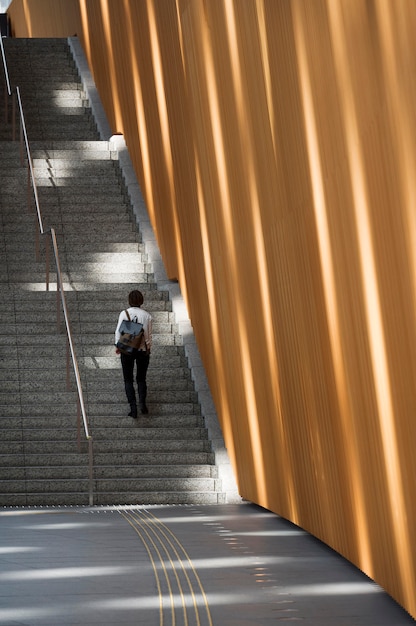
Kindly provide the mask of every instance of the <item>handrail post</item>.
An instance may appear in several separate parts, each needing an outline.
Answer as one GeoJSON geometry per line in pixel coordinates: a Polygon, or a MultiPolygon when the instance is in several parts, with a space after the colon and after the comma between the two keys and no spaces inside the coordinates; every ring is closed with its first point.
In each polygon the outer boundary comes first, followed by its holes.
{"type": "Polygon", "coordinates": [[[12,97],[12,142],[16,141],[16,96],[15,92],[13,92],[12,97]]]}
{"type": "Polygon", "coordinates": [[[77,437],[78,451],[81,451],[81,414],[80,401],[78,396],[77,405],[77,437]]]}
{"type": "Polygon", "coordinates": [[[57,315],[57,331],[59,334],[60,330],[60,303],[61,305],[60,298],[60,290],[58,278],[57,276],[57,284],[56,295],[57,315]]]}
{"type": "Polygon", "coordinates": [[[45,241],[45,275],[46,291],[49,291],[50,281],[50,246],[49,237],[47,237],[45,241]]]}
{"type": "Polygon", "coordinates": [[[66,387],[68,391],[69,391],[71,387],[70,378],[70,350],[69,341],[67,341],[66,344],[66,387]]]}
{"type": "Polygon", "coordinates": [[[93,441],[91,437],[88,440],[88,444],[89,466],[89,506],[93,506],[94,502],[93,468],[93,441]]]}
{"type": "Polygon", "coordinates": [[[31,177],[29,164],[28,162],[27,171],[27,200],[28,212],[32,212],[31,209],[32,209],[31,194],[31,177]]]}
{"type": "Polygon", "coordinates": [[[24,136],[23,125],[22,120],[20,120],[19,128],[19,132],[20,152],[20,161],[22,168],[24,165],[24,149],[23,151],[24,136]]]}
{"type": "Polygon", "coordinates": [[[36,228],[36,219],[35,222],[35,256],[36,262],[39,262],[40,255],[39,254],[39,248],[40,244],[39,243],[40,237],[38,228],[36,228]]]}

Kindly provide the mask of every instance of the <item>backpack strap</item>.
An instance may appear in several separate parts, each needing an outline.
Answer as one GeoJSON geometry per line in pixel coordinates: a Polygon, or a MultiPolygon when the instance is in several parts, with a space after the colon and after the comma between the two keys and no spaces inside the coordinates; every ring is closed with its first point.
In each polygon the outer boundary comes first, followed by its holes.
{"type": "Polygon", "coordinates": [[[127,316],[129,322],[130,320],[131,322],[131,319],[127,309],[126,308],[125,312],[127,316]]]}

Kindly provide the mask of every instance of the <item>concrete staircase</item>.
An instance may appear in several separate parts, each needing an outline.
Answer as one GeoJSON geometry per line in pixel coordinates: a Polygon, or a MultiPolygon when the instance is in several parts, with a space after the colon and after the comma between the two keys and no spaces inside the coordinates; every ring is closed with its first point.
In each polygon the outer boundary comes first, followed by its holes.
{"type": "MultiPolygon", "coordinates": [[[[56,229],[72,333],[79,364],[87,415],[94,443],[94,504],[214,503],[224,500],[210,443],[167,291],[158,290],[133,216],[116,157],[106,141],[100,141],[67,44],[66,40],[3,40],[12,84],[20,86],[44,226],[56,229]],[[120,364],[114,350],[114,330],[120,310],[126,306],[128,292],[135,287],[144,291],[145,307],[153,316],[154,344],[148,376],[148,416],[129,419],[120,364]]],[[[0,204],[1,225],[0,246],[1,265],[0,318],[0,506],[88,504],[88,459],[86,442],[77,447],[77,397],[72,372],[69,392],[66,383],[66,337],[61,316],[61,332],[57,332],[56,275],[51,271],[51,291],[45,291],[45,237],[41,239],[40,262],[35,261],[36,215],[27,210],[27,169],[21,165],[19,144],[10,141],[11,125],[0,112],[0,204]]]]}

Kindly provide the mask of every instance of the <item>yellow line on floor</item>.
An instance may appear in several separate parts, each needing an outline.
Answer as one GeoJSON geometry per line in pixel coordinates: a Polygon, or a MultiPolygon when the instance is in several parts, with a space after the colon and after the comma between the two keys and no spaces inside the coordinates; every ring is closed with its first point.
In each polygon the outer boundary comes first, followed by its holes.
{"type": "Polygon", "coordinates": [[[143,542],[151,560],[157,581],[159,593],[161,596],[161,626],[163,622],[163,591],[157,572],[157,565],[151,553],[152,546],[163,569],[168,588],[172,611],[172,626],[175,626],[176,621],[174,599],[167,566],[169,565],[173,573],[181,600],[184,622],[184,626],[189,626],[189,620],[192,620],[192,616],[188,614],[188,608],[184,591],[184,587],[188,587],[196,626],[201,626],[201,620],[208,626],[212,626],[212,620],[206,595],[199,577],[192,562],[185,548],[173,532],[159,519],[155,515],[144,509],[125,510],[119,511],[135,530],[143,542]],[[203,606],[202,616],[198,605],[197,594],[201,595],[203,606]],[[180,579],[181,574],[185,578],[186,584],[182,583],[180,579]],[[189,575],[189,570],[193,574],[193,581],[189,575]],[[162,557],[162,552],[166,557],[162,557]]]}
{"type": "MultiPolygon", "coordinates": [[[[163,626],[164,622],[163,609],[163,597],[159,575],[157,569],[156,564],[151,551],[145,539],[136,524],[134,519],[130,519],[129,512],[125,511],[119,510],[120,515],[124,518],[139,536],[148,554],[154,572],[159,598],[159,626],[163,626]]],[[[172,605],[172,611],[174,610],[173,603],[172,605]]],[[[154,545],[156,552],[158,551],[154,545]]],[[[166,570],[165,575],[166,577],[166,570]]]]}

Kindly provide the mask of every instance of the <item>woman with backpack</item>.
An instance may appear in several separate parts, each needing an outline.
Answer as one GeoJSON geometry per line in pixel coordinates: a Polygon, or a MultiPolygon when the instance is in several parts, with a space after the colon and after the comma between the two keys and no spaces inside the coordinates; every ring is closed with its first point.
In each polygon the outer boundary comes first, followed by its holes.
{"type": "Polygon", "coordinates": [[[139,404],[140,410],[142,414],[148,414],[148,409],[146,403],[147,388],[146,377],[149,364],[152,344],[152,319],[150,314],[141,307],[144,301],[143,294],[138,290],[133,290],[128,295],[129,308],[120,312],[115,334],[116,353],[120,354],[126,395],[130,406],[130,412],[128,415],[135,419],[137,418],[137,405],[134,384],[134,367],[136,364],[136,380],[138,388],[139,404]],[[121,338],[120,328],[122,322],[127,320],[143,325],[143,331],[137,347],[127,353],[121,350],[117,345],[121,338]]]}

